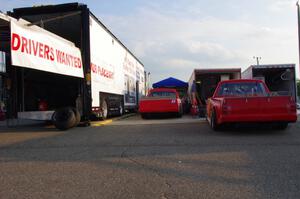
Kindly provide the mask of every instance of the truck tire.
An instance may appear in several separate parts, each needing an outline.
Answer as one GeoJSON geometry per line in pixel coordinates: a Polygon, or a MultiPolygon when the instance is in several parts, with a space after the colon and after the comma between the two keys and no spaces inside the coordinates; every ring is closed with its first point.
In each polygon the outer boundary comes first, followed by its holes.
{"type": "Polygon", "coordinates": [[[76,122],[75,120],[75,125],[73,126],[78,126],[81,120],[81,116],[77,108],[73,108],[72,106],[73,113],[74,111],[76,122]]]}
{"type": "Polygon", "coordinates": [[[103,120],[107,119],[108,115],[108,106],[106,100],[103,100],[102,105],[101,103],[102,114],[102,118],[103,120]]]}
{"type": "Polygon", "coordinates": [[[217,119],[215,110],[213,110],[211,114],[210,120],[210,124],[211,128],[215,131],[217,131],[221,128],[220,127],[217,123],[217,119]]]}
{"type": "Polygon", "coordinates": [[[66,108],[62,108],[55,111],[52,117],[52,121],[55,127],[60,130],[66,130],[71,128],[75,126],[76,122],[76,119],[75,114],[72,108],[68,107],[64,107],[66,108]]]}
{"type": "Polygon", "coordinates": [[[286,122],[282,122],[277,124],[277,129],[280,130],[284,130],[288,127],[288,123],[286,122]]]}
{"type": "Polygon", "coordinates": [[[149,119],[149,114],[145,113],[141,113],[141,117],[144,119],[149,119]]]}

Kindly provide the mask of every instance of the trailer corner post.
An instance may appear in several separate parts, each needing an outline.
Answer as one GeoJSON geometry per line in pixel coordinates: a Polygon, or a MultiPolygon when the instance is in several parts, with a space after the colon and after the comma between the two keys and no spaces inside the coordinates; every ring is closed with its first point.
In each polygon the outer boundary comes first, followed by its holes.
{"type": "Polygon", "coordinates": [[[298,52],[299,64],[298,62],[299,69],[300,71],[300,11],[299,2],[298,0],[296,4],[297,8],[297,19],[298,33],[298,52]]]}
{"type": "Polygon", "coordinates": [[[92,108],[91,99],[91,84],[87,84],[87,75],[88,77],[91,72],[90,65],[90,39],[89,18],[89,14],[90,12],[86,5],[81,5],[82,15],[82,33],[81,37],[82,41],[82,57],[84,65],[84,70],[85,78],[83,81],[83,86],[82,90],[83,94],[83,112],[84,120],[89,120],[91,113],[91,106],[92,108]]]}
{"type": "Polygon", "coordinates": [[[24,68],[22,68],[21,71],[21,80],[22,90],[21,88],[22,92],[22,97],[21,101],[22,99],[21,103],[22,103],[20,111],[23,111],[24,113],[25,109],[25,81],[24,72],[24,68]]]}

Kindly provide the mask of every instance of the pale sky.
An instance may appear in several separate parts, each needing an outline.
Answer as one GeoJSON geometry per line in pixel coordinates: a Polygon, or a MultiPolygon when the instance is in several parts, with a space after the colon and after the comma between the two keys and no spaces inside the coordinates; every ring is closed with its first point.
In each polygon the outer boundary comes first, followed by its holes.
{"type": "MultiPolygon", "coordinates": [[[[293,63],[297,64],[297,76],[299,77],[298,62],[297,13],[296,0],[205,0],[178,0],[174,1],[160,0],[147,1],[143,0],[92,0],[80,2],[88,5],[90,9],[142,62],[151,75],[152,83],[172,76],[187,82],[194,68],[201,68],[240,67],[244,69],[251,65],[256,63],[252,56],[261,57],[260,64],[272,64],[293,63]]],[[[65,1],[51,0],[45,1],[23,0],[12,0],[8,1],[0,0],[0,11],[5,12],[20,7],[65,3],[74,1],[65,1]]]]}

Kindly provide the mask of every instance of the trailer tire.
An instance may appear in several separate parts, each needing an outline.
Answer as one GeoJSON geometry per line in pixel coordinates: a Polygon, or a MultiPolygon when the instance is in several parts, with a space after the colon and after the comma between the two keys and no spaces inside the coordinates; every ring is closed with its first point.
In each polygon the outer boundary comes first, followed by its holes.
{"type": "Polygon", "coordinates": [[[75,114],[72,108],[68,107],[64,107],[66,108],[62,108],[55,111],[52,117],[52,121],[55,127],[60,130],[66,130],[71,128],[75,126],[76,122],[76,119],[75,114]]]}
{"type": "Polygon", "coordinates": [[[119,116],[122,116],[124,113],[124,109],[123,104],[124,103],[120,102],[119,109],[119,116]]]}
{"type": "Polygon", "coordinates": [[[102,105],[101,103],[102,114],[102,118],[103,120],[107,119],[108,115],[109,115],[108,112],[108,106],[106,100],[103,100],[102,105]]]}
{"type": "Polygon", "coordinates": [[[80,113],[77,108],[72,108],[73,111],[75,115],[75,120],[76,118],[74,127],[79,125],[81,120],[81,116],[80,113]]]}

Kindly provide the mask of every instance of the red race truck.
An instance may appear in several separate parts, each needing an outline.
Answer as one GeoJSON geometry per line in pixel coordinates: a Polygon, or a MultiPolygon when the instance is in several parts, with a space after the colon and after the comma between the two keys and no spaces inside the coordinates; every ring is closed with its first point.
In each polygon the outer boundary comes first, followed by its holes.
{"type": "Polygon", "coordinates": [[[271,93],[263,81],[259,80],[253,80],[246,79],[242,80],[235,80],[223,81],[219,83],[212,97],[208,99],[207,106],[207,118],[212,129],[218,130],[221,125],[227,123],[238,123],[259,122],[263,123],[267,122],[276,124],[278,128],[285,129],[289,123],[297,121],[296,104],[293,96],[278,96],[271,93]]]}
{"type": "Polygon", "coordinates": [[[155,88],[157,89],[152,89],[150,90],[148,95],[140,100],[139,108],[139,112],[141,113],[142,118],[147,118],[152,114],[157,114],[170,113],[175,114],[179,117],[183,116],[182,115],[182,104],[178,93],[175,89],[159,88],[155,88]]]}

